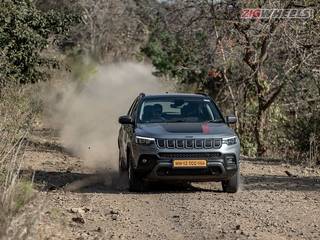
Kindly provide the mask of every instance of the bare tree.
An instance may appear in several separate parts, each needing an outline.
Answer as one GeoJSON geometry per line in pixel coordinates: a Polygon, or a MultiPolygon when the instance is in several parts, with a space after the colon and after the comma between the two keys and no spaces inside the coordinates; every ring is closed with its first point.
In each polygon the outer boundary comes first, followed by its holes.
{"type": "Polygon", "coordinates": [[[83,23],[75,31],[75,35],[76,41],[80,44],[81,48],[87,50],[91,56],[100,62],[105,62],[129,58],[139,50],[139,46],[145,41],[145,32],[146,30],[136,14],[136,4],[132,1],[106,0],[81,0],[79,4],[82,10],[82,15],[83,23]]]}
{"type": "MultiPolygon", "coordinates": [[[[216,1],[201,1],[188,0],[184,1],[178,1],[165,6],[165,10],[159,13],[162,29],[183,40],[179,42],[184,45],[184,51],[189,51],[198,55],[189,61],[177,58],[177,70],[204,69],[209,72],[215,71],[214,78],[210,79],[205,77],[198,82],[198,87],[206,90],[215,96],[220,103],[225,101],[229,104],[234,113],[240,117],[238,130],[247,134],[252,130],[257,149],[257,155],[261,157],[266,151],[267,147],[268,113],[271,107],[292,84],[295,79],[303,75],[300,71],[311,71],[316,68],[316,63],[319,56],[317,42],[307,43],[304,39],[314,39],[318,33],[311,31],[307,24],[314,20],[297,20],[275,19],[248,20],[240,19],[240,9],[245,7],[278,8],[286,9],[290,8],[307,7],[305,6],[297,6],[294,1],[251,1],[245,4],[232,1],[224,1],[220,4],[216,1]],[[199,40],[195,36],[200,32],[206,36],[203,41],[203,45],[199,44],[199,40]],[[252,121],[248,121],[246,114],[249,109],[252,121]],[[215,83],[219,83],[219,88],[212,91],[215,83]],[[254,125],[248,129],[243,129],[250,125],[254,125]]],[[[314,26],[319,28],[319,21],[315,21],[314,26]]],[[[168,44],[163,44],[164,49],[168,44]]]]}

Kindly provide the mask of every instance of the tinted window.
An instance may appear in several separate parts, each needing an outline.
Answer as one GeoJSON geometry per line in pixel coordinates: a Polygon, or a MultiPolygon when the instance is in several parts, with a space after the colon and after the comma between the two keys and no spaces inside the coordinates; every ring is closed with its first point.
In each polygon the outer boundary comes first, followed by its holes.
{"type": "Polygon", "coordinates": [[[143,123],[175,122],[223,122],[222,118],[220,113],[216,107],[209,99],[197,98],[190,98],[188,99],[180,97],[176,97],[174,98],[146,99],[142,104],[140,110],[138,118],[138,122],[143,123]]]}

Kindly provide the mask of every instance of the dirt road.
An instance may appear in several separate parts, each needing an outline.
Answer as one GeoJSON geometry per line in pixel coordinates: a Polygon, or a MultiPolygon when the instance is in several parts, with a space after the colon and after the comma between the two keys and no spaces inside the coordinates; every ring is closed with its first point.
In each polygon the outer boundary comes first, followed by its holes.
{"type": "Polygon", "coordinates": [[[242,190],[236,194],[228,194],[221,192],[220,184],[214,183],[195,184],[184,186],[155,186],[152,191],[142,194],[134,194],[116,187],[106,186],[102,183],[93,184],[75,191],[65,191],[63,187],[71,184],[78,180],[86,180],[79,183],[96,182],[99,178],[91,171],[84,169],[82,160],[68,154],[58,143],[58,139],[47,129],[36,132],[29,149],[26,153],[25,162],[23,173],[32,175],[35,170],[34,178],[39,190],[39,202],[43,202],[43,209],[40,219],[36,225],[38,239],[179,239],[320,239],[320,168],[308,168],[275,162],[247,161],[242,161],[241,171],[242,177],[242,190]],[[49,134],[52,138],[48,141],[49,134]]]}

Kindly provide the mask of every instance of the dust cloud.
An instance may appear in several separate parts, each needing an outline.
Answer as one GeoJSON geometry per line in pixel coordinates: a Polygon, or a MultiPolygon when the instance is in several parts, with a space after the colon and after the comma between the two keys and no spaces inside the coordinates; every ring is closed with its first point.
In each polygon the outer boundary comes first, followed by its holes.
{"type": "Polygon", "coordinates": [[[152,74],[152,67],[148,65],[133,63],[121,63],[105,66],[98,66],[93,77],[86,81],[81,82],[77,81],[66,81],[48,97],[50,122],[60,131],[60,135],[63,145],[70,151],[84,160],[85,167],[100,171],[117,172],[118,168],[118,151],[117,140],[119,128],[118,117],[126,114],[131,104],[137,95],[142,92],[151,93],[160,92],[164,91],[163,85],[152,74]]]}

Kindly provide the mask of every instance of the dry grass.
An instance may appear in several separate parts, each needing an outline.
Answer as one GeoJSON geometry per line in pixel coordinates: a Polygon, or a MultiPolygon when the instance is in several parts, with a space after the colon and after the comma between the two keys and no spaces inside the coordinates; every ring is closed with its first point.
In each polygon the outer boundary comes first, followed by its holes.
{"type": "Polygon", "coordinates": [[[30,216],[25,217],[26,213],[22,210],[34,195],[32,183],[19,178],[19,174],[24,156],[24,152],[27,145],[26,137],[27,137],[34,117],[37,111],[37,105],[33,100],[30,88],[26,86],[21,86],[18,84],[12,83],[0,89],[0,239],[25,239],[30,236],[31,226],[30,216]]]}
{"type": "Polygon", "coordinates": [[[320,156],[319,139],[320,139],[316,134],[312,134],[309,141],[310,141],[310,145],[309,156],[308,160],[309,165],[320,164],[320,156]]]}

